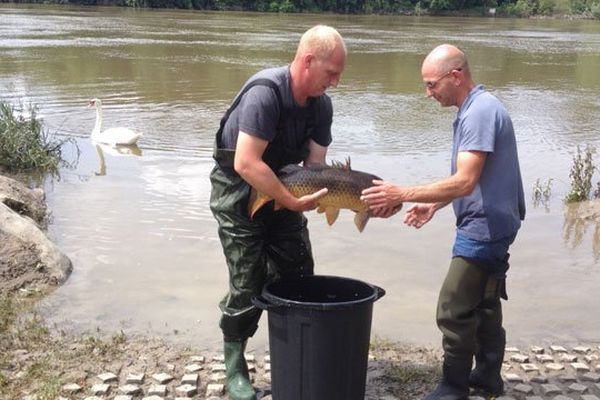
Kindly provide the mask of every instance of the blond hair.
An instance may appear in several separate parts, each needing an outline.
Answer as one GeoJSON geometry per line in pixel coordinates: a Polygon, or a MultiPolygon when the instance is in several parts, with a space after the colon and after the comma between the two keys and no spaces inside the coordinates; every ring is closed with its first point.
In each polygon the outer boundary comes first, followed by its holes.
{"type": "Polygon", "coordinates": [[[321,59],[328,59],[336,49],[339,48],[343,49],[345,55],[347,50],[343,39],[337,30],[329,26],[323,25],[316,25],[305,32],[301,37],[296,54],[297,57],[309,52],[315,54],[315,56],[321,59]]]}

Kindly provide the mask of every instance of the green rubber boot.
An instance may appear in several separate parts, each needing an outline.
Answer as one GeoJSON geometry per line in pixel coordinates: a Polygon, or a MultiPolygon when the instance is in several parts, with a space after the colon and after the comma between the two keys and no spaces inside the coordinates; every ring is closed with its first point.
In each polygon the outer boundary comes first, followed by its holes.
{"type": "Polygon", "coordinates": [[[256,395],[254,389],[250,381],[248,369],[246,361],[244,357],[244,353],[246,345],[246,341],[241,342],[233,341],[224,341],[224,354],[226,370],[226,386],[230,400],[256,400],[256,395]]]}

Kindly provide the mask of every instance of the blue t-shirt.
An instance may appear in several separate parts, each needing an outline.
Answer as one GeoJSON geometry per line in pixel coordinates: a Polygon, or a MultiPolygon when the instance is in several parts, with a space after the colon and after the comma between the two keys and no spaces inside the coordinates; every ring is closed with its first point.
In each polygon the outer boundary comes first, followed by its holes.
{"type": "MultiPolygon", "coordinates": [[[[456,217],[457,238],[463,237],[469,240],[461,241],[460,246],[455,246],[454,255],[458,255],[470,257],[469,248],[473,251],[476,246],[464,246],[468,243],[491,247],[497,246],[498,242],[510,244],[514,238],[525,216],[525,204],[515,136],[512,122],[506,109],[498,99],[486,91],[482,85],[477,85],[469,94],[459,109],[454,125],[453,148],[451,166],[452,175],[456,172],[457,153],[465,151],[479,151],[487,153],[485,164],[478,183],[471,194],[454,200],[453,206],[456,217]]],[[[498,252],[489,248],[492,253],[498,252]]]]}

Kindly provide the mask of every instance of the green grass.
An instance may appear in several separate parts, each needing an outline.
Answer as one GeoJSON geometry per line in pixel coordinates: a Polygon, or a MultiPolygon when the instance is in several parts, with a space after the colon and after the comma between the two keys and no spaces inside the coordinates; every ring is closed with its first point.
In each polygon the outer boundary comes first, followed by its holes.
{"type": "Polygon", "coordinates": [[[25,118],[23,114],[23,107],[17,108],[10,104],[0,101],[0,166],[11,172],[24,171],[36,171],[54,173],[58,171],[59,166],[68,164],[62,157],[62,145],[67,142],[73,142],[71,138],[58,139],[43,127],[42,121],[37,118],[37,109],[31,105],[28,111],[29,117],[25,118]]]}

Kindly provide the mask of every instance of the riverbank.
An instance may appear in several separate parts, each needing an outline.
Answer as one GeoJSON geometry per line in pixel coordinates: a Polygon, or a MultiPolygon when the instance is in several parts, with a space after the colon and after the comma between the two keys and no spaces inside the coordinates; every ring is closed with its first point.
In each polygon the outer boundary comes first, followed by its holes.
{"type": "MultiPolygon", "coordinates": [[[[87,399],[172,399],[176,398],[225,399],[223,357],[220,349],[200,350],[170,343],[157,337],[127,336],[122,332],[105,332],[100,329],[92,335],[61,331],[47,325],[41,316],[36,313],[36,303],[63,282],[52,277],[48,268],[40,267],[40,259],[33,246],[21,246],[18,254],[8,246],[6,222],[3,218],[0,233],[5,236],[0,247],[0,261],[2,276],[0,288],[0,392],[6,400],[87,399]]],[[[558,343],[544,346],[535,343],[523,348],[507,347],[502,374],[506,384],[506,399],[528,400],[561,398],[596,400],[600,399],[600,343],[588,343],[568,346],[558,343]]],[[[392,342],[373,336],[371,343],[365,399],[418,399],[433,388],[440,375],[441,352],[439,348],[431,348],[392,342]]],[[[18,182],[0,176],[3,183],[0,193],[0,206],[11,208],[25,219],[36,219],[42,228],[47,214],[41,192],[29,189],[18,182]]],[[[271,366],[268,352],[250,352],[247,356],[256,388],[268,393],[271,382],[271,366]]],[[[574,219],[600,221],[600,202],[587,202],[570,209],[574,219]]]]}
{"type": "MultiPolygon", "coordinates": [[[[34,227],[41,232],[46,226],[48,215],[41,190],[28,188],[18,181],[0,175],[0,206],[3,212],[0,224],[0,389],[1,399],[26,399],[31,400],[120,398],[160,398],[189,397],[198,399],[207,398],[225,398],[223,357],[219,349],[200,352],[192,348],[173,344],[156,337],[137,336],[129,337],[122,332],[104,332],[99,329],[92,334],[67,332],[50,327],[36,311],[37,303],[66,280],[70,272],[70,267],[57,274],[58,269],[48,262],[48,244],[41,252],[39,235],[31,230],[24,233],[14,229],[15,223],[34,227]]],[[[437,350],[397,344],[374,338],[369,373],[368,398],[379,399],[389,395],[401,398],[417,398],[435,383],[440,354],[437,350]]],[[[270,362],[268,353],[260,354],[250,353],[248,357],[256,387],[267,391],[270,385],[270,362]]]]}
{"type": "Polygon", "coordinates": [[[499,7],[490,7],[485,3],[469,3],[469,9],[462,9],[463,4],[451,1],[443,2],[433,2],[417,0],[411,0],[401,4],[394,1],[380,0],[376,2],[325,2],[321,3],[309,2],[296,2],[288,0],[276,0],[248,2],[236,1],[186,0],[14,0],[7,3],[26,4],[120,7],[140,9],[174,9],[204,11],[249,12],[284,14],[307,13],[311,14],[372,15],[456,17],[522,18],[543,19],[567,19],[571,20],[588,19],[600,19],[600,2],[595,0],[585,1],[543,0],[539,2],[517,0],[505,2],[499,7]]]}

